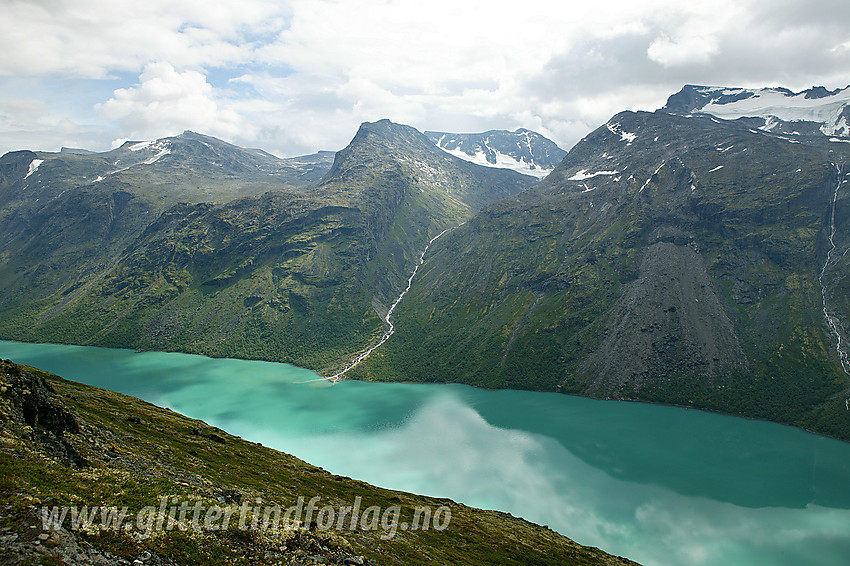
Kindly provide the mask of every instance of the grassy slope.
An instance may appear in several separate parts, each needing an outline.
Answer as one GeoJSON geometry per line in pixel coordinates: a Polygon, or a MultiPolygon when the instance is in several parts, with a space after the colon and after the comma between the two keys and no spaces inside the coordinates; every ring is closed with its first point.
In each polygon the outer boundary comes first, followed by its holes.
{"type": "Polygon", "coordinates": [[[52,505],[127,505],[134,511],[157,502],[164,496],[216,505],[221,494],[289,506],[300,496],[322,496],[322,504],[349,505],[360,495],[365,505],[401,506],[403,519],[410,520],[414,506],[451,507],[451,523],[445,531],[399,531],[394,539],[382,540],[375,531],[300,532],[294,545],[292,531],[279,534],[237,531],[196,533],[171,531],[141,542],[113,532],[73,533],[101,550],[131,559],[151,550],[167,564],[170,559],[182,564],[282,564],[306,558],[303,548],[330,555],[359,555],[378,564],[529,565],[634,564],[592,548],[583,547],[548,529],[499,512],[478,510],[446,500],[381,489],[344,477],[336,476],[290,456],[228,434],[191,419],[128,396],[71,382],[35,369],[0,360],[0,378],[3,388],[0,397],[0,501],[5,535],[18,532],[21,540],[0,550],[0,562],[9,563],[15,552],[34,548],[25,542],[35,537],[25,526],[32,523],[31,511],[41,503],[52,505]],[[41,391],[40,422],[48,423],[48,407],[53,413],[68,411],[77,416],[78,432],[65,431],[60,438],[36,424],[36,431],[16,414],[15,401],[41,391]],[[48,446],[63,439],[89,462],[84,468],[72,468],[47,454],[48,446]],[[47,395],[37,381],[44,377],[57,395],[47,395]]]}

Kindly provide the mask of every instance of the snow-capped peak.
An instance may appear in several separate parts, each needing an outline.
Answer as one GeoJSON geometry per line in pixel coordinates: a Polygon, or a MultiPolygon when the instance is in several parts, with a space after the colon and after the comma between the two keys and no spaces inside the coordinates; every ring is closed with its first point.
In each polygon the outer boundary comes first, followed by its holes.
{"type": "Polygon", "coordinates": [[[718,118],[732,120],[745,117],[763,118],[765,122],[764,130],[774,128],[778,122],[814,122],[824,134],[830,136],[850,136],[850,86],[832,91],[819,87],[796,93],[784,88],[771,88],[751,89],[687,85],[679,92],[669,98],[663,110],[684,114],[709,114],[718,118]]]}
{"type": "Polygon", "coordinates": [[[512,169],[521,173],[542,178],[552,171],[567,153],[553,142],[538,133],[525,129],[518,129],[512,132],[504,130],[495,130],[474,134],[457,134],[441,132],[424,132],[428,137],[439,147],[448,153],[465,160],[484,166],[512,169]]]}

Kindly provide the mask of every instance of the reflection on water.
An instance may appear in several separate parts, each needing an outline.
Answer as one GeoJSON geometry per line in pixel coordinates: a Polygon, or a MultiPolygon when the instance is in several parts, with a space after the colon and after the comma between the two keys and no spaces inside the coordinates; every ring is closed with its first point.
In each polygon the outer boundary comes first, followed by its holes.
{"type": "Polygon", "coordinates": [[[753,565],[846,564],[850,551],[850,496],[845,484],[850,475],[850,445],[788,427],[682,409],[641,404],[597,401],[553,394],[480,390],[463,386],[312,382],[313,372],[283,364],[81,347],[0,342],[0,355],[80,381],[134,395],[303,458],[330,471],[391,488],[450,498],[475,506],[500,509],[549,526],[577,540],[650,565],[719,564],[753,565]]]}

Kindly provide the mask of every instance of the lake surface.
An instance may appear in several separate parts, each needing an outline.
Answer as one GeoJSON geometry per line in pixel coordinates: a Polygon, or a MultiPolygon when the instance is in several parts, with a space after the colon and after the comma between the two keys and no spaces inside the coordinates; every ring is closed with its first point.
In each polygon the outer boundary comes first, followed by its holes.
{"type": "Polygon", "coordinates": [[[284,364],[200,357],[190,355],[0,341],[0,357],[29,364],[71,379],[136,396],[292,454],[328,470],[390,488],[449,498],[474,506],[504,510],[550,527],[580,542],[651,565],[850,565],[850,445],[785,426],[669,407],[587,399],[547,393],[481,390],[459,385],[382,384],[346,381],[331,386],[312,372],[284,364]]]}

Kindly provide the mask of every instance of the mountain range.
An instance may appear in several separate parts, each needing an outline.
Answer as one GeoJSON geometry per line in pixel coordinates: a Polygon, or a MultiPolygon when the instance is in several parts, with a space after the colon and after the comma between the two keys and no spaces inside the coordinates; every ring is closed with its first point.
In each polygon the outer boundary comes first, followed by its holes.
{"type": "MultiPolygon", "coordinates": [[[[538,186],[489,207],[436,243],[408,299],[400,307],[398,317],[405,322],[383,349],[353,373],[363,378],[456,381],[487,387],[553,390],[599,397],[673,403],[786,422],[845,438],[850,434],[847,352],[849,212],[846,190],[848,146],[839,134],[800,136],[753,127],[753,119],[721,120],[711,114],[680,103],[700,88],[686,87],[659,112],[622,112],[583,139],[538,186]]],[[[794,127],[818,131],[825,123],[797,121],[794,127]]],[[[819,100],[832,106],[832,94],[819,100]]]]}
{"type": "Polygon", "coordinates": [[[107,154],[14,152],[0,158],[0,218],[8,228],[0,238],[0,338],[105,345],[287,361],[331,375],[367,350],[372,353],[346,375],[360,379],[461,382],[485,387],[527,389],[676,404],[783,422],[850,439],[850,366],[847,362],[850,321],[850,201],[846,192],[850,139],[846,127],[848,90],[737,89],[688,85],[656,112],[620,112],[563,154],[541,136],[525,130],[476,134],[423,133],[386,120],[363,124],[350,144],[329,160],[327,153],[288,161],[190,133],[149,143],[134,142],[107,154]],[[390,327],[395,334],[372,352],[390,327]],[[535,172],[534,177],[498,166],[535,172]]]}
{"type": "Polygon", "coordinates": [[[6,229],[0,238],[0,334],[8,338],[195,352],[209,355],[264,358],[320,369],[343,366],[350,356],[383,332],[383,316],[405,282],[424,244],[440,231],[463,222],[484,205],[515,194],[535,183],[537,179],[507,170],[482,167],[446,154],[417,130],[385,121],[363,124],[354,139],[329,162],[327,154],[282,160],[257,150],[246,150],[191,132],[153,142],[129,143],[107,154],[13,152],[0,158],[0,217],[6,229]]]}

